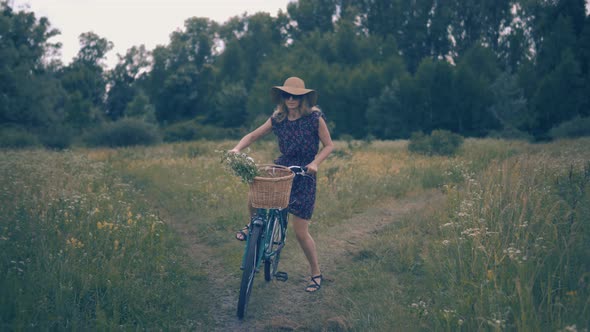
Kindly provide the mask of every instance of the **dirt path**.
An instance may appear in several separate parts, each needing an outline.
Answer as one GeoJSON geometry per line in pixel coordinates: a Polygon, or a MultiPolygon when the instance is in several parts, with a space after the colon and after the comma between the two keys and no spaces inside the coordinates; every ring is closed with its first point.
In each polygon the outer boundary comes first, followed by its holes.
{"type": "Polygon", "coordinates": [[[307,322],[314,321],[314,327],[318,325],[317,319],[322,319],[321,325],[346,325],[321,304],[334,302],[342,295],[330,290],[330,284],[337,281],[335,275],[336,265],[362,249],[361,244],[381,228],[408,215],[432,206],[439,206],[444,200],[444,195],[434,189],[426,192],[411,194],[401,199],[390,198],[376,204],[362,213],[355,215],[336,226],[326,229],[316,235],[312,226],[312,234],[316,241],[325,280],[324,287],[318,294],[309,294],[304,291],[308,276],[308,265],[292,233],[288,235],[288,241],[281,260],[281,270],[289,272],[289,280],[285,282],[273,281],[265,284],[262,275],[257,276],[249,308],[256,308],[256,316],[249,312],[243,321],[238,320],[235,313],[237,301],[239,282],[234,275],[224,274],[225,268],[212,254],[212,249],[196,240],[194,225],[173,215],[168,214],[167,219],[172,228],[177,232],[187,248],[189,257],[192,261],[199,262],[208,271],[210,285],[217,297],[211,311],[216,327],[207,326],[207,331],[309,330],[307,322]]]}

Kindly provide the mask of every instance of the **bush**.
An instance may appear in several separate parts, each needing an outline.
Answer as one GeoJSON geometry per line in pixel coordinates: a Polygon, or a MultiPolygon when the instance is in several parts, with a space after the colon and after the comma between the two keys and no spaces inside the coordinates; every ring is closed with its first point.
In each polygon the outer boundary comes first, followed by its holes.
{"type": "Polygon", "coordinates": [[[549,133],[550,137],[554,139],[563,138],[573,138],[586,136],[590,136],[590,117],[583,118],[579,116],[571,120],[564,122],[557,126],[552,128],[549,133]]]}
{"type": "Polygon", "coordinates": [[[534,141],[534,137],[526,132],[513,127],[506,127],[501,130],[496,131],[496,130],[490,132],[487,136],[490,138],[502,139],[515,140],[534,141]]]}
{"type": "Polygon", "coordinates": [[[194,140],[197,138],[198,129],[196,124],[192,121],[187,121],[174,124],[167,127],[163,130],[164,141],[169,142],[187,141],[194,140]]]}
{"type": "Polygon", "coordinates": [[[62,125],[58,125],[47,129],[42,132],[39,137],[42,144],[46,147],[52,149],[62,150],[71,147],[74,136],[72,128],[62,125]]]}
{"type": "Polygon", "coordinates": [[[233,139],[241,137],[244,133],[241,129],[235,128],[223,128],[205,125],[200,124],[193,120],[181,122],[170,125],[164,129],[164,141],[168,142],[191,141],[202,139],[209,140],[216,140],[233,139]]]}
{"type": "Polygon", "coordinates": [[[446,130],[434,130],[431,134],[431,140],[432,152],[433,154],[451,156],[449,155],[454,155],[459,148],[463,143],[463,137],[459,135],[446,130]]]}
{"type": "Polygon", "coordinates": [[[408,146],[408,151],[421,154],[429,154],[430,148],[430,137],[425,135],[423,132],[419,131],[411,134],[410,140],[408,146]]]}
{"type": "Polygon", "coordinates": [[[15,128],[9,127],[0,129],[0,148],[11,148],[18,149],[30,147],[34,147],[39,145],[39,141],[37,137],[33,134],[21,128],[15,128]]]}
{"type": "Polygon", "coordinates": [[[158,128],[154,125],[138,119],[129,118],[125,118],[115,122],[101,124],[99,128],[91,131],[84,136],[83,140],[87,146],[94,147],[102,146],[111,147],[118,147],[138,145],[153,145],[161,142],[161,136],[158,128]]]}
{"type": "Polygon", "coordinates": [[[463,137],[459,135],[446,130],[435,130],[428,136],[421,132],[416,132],[412,133],[408,147],[408,151],[426,155],[440,155],[449,156],[454,155],[463,143],[463,137]]]}

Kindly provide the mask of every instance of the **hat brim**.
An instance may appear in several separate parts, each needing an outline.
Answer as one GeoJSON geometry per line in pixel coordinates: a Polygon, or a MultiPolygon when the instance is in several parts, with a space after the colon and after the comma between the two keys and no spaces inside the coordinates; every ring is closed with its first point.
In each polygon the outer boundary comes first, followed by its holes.
{"type": "Polygon", "coordinates": [[[273,102],[279,104],[282,100],[281,92],[285,92],[294,95],[299,96],[308,95],[311,106],[315,106],[317,101],[317,94],[315,90],[311,89],[300,88],[285,86],[274,86],[271,90],[272,98],[273,102]]]}

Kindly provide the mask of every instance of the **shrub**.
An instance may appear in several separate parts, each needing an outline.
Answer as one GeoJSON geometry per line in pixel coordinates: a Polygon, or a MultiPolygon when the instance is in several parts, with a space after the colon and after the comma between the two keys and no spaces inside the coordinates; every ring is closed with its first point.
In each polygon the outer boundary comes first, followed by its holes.
{"type": "Polygon", "coordinates": [[[496,130],[490,132],[487,136],[491,138],[501,139],[516,140],[533,141],[534,137],[528,133],[524,131],[518,129],[514,127],[506,127],[501,130],[496,131],[496,130]]]}
{"type": "Polygon", "coordinates": [[[234,128],[223,128],[205,125],[200,124],[193,120],[176,123],[169,126],[164,129],[164,141],[169,142],[190,141],[202,139],[209,140],[218,140],[238,138],[244,134],[240,129],[234,128]]]}
{"type": "Polygon", "coordinates": [[[154,125],[138,119],[130,118],[125,118],[118,121],[104,124],[98,128],[87,133],[83,139],[86,145],[93,147],[103,146],[112,147],[118,147],[140,145],[153,145],[161,142],[161,136],[158,128],[154,125]]]}
{"type": "Polygon", "coordinates": [[[463,143],[463,137],[459,135],[446,130],[435,130],[428,136],[420,132],[412,133],[408,147],[408,151],[426,155],[440,155],[449,156],[454,155],[463,143]]]}
{"type": "Polygon", "coordinates": [[[463,143],[463,137],[459,135],[446,130],[434,130],[431,134],[431,142],[432,150],[433,154],[451,156],[449,155],[454,155],[459,148],[463,143]]]}
{"type": "Polygon", "coordinates": [[[197,124],[193,120],[189,121],[181,122],[170,125],[163,130],[164,141],[169,142],[187,141],[196,140],[198,136],[199,129],[197,124]]]}
{"type": "Polygon", "coordinates": [[[408,151],[421,154],[429,154],[430,148],[430,137],[425,135],[423,132],[419,131],[411,134],[410,140],[408,146],[408,151]]]}
{"type": "Polygon", "coordinates": [[[52,127],[48,128],[41,133],[39,137],[42,144],[46,147],[52,149],[62,150],[71,147],[74,136],[72,128],[65,126],[61,125],[57,125],[52,127]]]}
{"type": "Polygon", "coordinates": [[[590,136],[590,117],[583,118],[579,116],[571,120],[564,122],[550,130],[549,134],[553,139],[564,138],[573,138],[586,136],[590,136]]]}
{"type": "Polygon", "coordinates": [[[0,129],[0,148],[13,148],[18,149],[30,147],[34,147],[39,145],[39,141],[37,137],[33,134],[21,128],[9,127],[0,129]]]}

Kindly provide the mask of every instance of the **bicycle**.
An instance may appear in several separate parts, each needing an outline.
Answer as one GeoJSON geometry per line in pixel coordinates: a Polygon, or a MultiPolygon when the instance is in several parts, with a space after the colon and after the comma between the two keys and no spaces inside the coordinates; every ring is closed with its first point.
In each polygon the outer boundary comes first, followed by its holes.
{"type": "Polygon", "coordinates": [[[281,251],[285,245],[288,220],[287,209],[292,181],[295,176],[306,176],[306,167],[294,166],[287,167],[276,165],[260,165],[264,172],[271,176],[269,182],[276,182],[268,184],[260,193],[262,197],[256,197],[258,193],[251,187],[249,196],[252,205],[257,209],[248,226],[248,230],[241,268],[243,270],[238,301],[237,315],[240,320],[244,317],[252,290],[254,277],[264,262],[264,277],[266,282],[271,281],[273,277],[280,281],[287,281],[288,273],[278,271],[281,251]],[[282,173],[275,177],[277,172],[282,173]],[[277,185],[278,181],[282,183],[277,185]]]}

